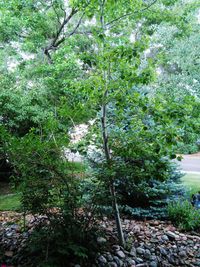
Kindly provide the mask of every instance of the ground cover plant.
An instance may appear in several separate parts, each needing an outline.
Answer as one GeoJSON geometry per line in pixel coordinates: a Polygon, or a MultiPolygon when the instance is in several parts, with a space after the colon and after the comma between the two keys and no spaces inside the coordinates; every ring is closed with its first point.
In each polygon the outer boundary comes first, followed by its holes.
{"type": "Polygon", "coordinates": [[[173,203],[170,203],[168,207],[169,218],[181,229],[186,231],[193,230],[199,230],[200,226],[200,212],[194,207],[193,206],[189,200],[185,200],[181,199],[173,203]]]}

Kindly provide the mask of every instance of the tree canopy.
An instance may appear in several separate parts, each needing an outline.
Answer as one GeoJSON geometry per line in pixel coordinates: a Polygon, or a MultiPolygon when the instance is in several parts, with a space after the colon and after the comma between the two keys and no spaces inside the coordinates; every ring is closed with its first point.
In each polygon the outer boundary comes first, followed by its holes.
{"type": "MultiPolygon", "coordinates": [[[[176,154],[187,145],[194,151],[198,149],[200,119],[199,114],[200,105],[199,98],[199,22],[198,18],[199,6],[198,1],[162,0],[143,1],[115,0],[7,0],[0,2],[0,110],[1,114],[0,121],[0,161],[9,165],[14,183],[20,188],[23,211],[35,214],[46,214],[50,222],[50,228],[43,234],[47,237],[48,233],[57,229],[60,235],[68,238],[71,243],[66,245],[66,239],[58,245],[57,255],[78,256],[84,262],[88,252],[84,247],[84,230],[87,229],[87,238],[91,238],[90,215],[85,221],[80,211],[86,214],[91,214],[91,209],[97,210],[101,203],[97,193],[99,189],[107,205],[112,205],[117,226],[119,241],[124,247],[125,241],[121,225],[118,203],[136,192],[151,194],[156,183],[171,182],[172,175],[171,159],[182,159],[176,154]],[[65,148],[87,152],[92,144],[95,148],[91,157],[86,157],[88,161],[88,169],[83,179],[73,172],[73,164],[65,158],[65,148]],[[88,123],[92,118],[94,121],[85,138],[75,146],[70,144],[69,131],[77,124],[88,123]],[[58,212],[51,213],[55,207],[58,212]]],[[[51,245],[57,238],[52,234],[51,245]]]]}

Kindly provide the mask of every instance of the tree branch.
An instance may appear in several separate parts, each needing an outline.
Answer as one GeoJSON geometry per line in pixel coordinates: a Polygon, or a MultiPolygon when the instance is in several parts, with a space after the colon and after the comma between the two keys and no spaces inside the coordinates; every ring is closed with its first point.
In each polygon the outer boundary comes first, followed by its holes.
{"type": "Polygon", "coordinates": [[[113,23],[125,18],[132,15],[142,12],[147,10],[157,2],[157,0],[154,0],[153,2],[146,7],[138,11],[128,13],[121,16],[115,19],[114,19],[111,21],[105,24],[105,27],[112,25],[113,23]]]}
{"type": "Polygon", "coordinates": [[[55,47],[54,46],[60,35],[65,26],[78,11],[79,10],[72,9],[71,12],[67,18],[63,20],[63,22],[57,32],[56,35],[51,44],[51,47],[55,47]]]}
{"type": "Polygon", "coordinates": [[[51,1],[51,5],[55,14],[56,14],[57,20],[60,26],[61,26],[61,21],[58,13],[56,9],[56,7],[54,7],[53,1],[51,1]]]}
{"type": "Polygon", "coordinates": [[[91,31],[77,31],[73,33],[75,34],[86,35],[90,35],[94,33],[91,31]]]}
{"type": "Polygon", "coordinates": [[[66,36],[69,37],[76,33],[76,31],[80,25],[85,14],[85,11],[80,18],[77,24],[71,33],[70,33],[66,36]]]}
{"type": "Polygon", "coordinates": [[[53,62],[50,54],[48,49],[46,47],[44,50],[44,53],[47,57],[49,64],[52,64],[53,62]]]}
{"type": "Polygon", "coordinates": [[[69,17],[65,17],[59,28],[56,33],[55,37],[54,38],[51,42],[50,45],[49,45],[44,49],[44,53],[47,57],[50,64],[52,64],[52,58],[51,60],[50,50],[52,50],[56,48],[61,42],[60,41],[58,45],[56,45],[56,41],[57,42],[59,38],[61,33],[65,26],[78,11],[79,10],[77,10],[73,8],[72,9],[69,15],[67,16],[69,17]]]}
{"type": "MultiPolygon", "coordinates": [[[[83,12],[83,13],[78,21],[77,25],[74,28],[70,33],[65,36],[64,36],[60,39],[61,32],[62,32],[65,26],[78,11],[77,9],[73,8],[68,16],[69,17],[66,17],[66,13],[64,9],[62,8],[61,8],[64,12],[64,19],[62,23],[60,23],[60,27],[59,28],[54,38],[48,46],[44,49],[44,53],[47,57],[50,64],[52,64],[52,60],[51,58],[50,51],[55,49],[69,37],[76,33],[76,32],[80,25],[85,14],[85,12],[83,12]]],[[[56,12],[54,8],[54,11],[56,14],[58,21],[60,22],[57,12],[56,12]]],[[[89,0],[85,8],[90,4],[89,0]]],[[[102,0],[104,1],[106,0],[102,0]]]]}
{"type": "Polygon", "coordinates": [[[74,28],[71,33],[70,33],[66,36],[62,37],[59,41],[58,39],[57,41],[53,46],[51,49],[52,51],[52,49],[56,49],[59,45],[65,41],[67,37],[69,37],[76,33],[76,31],[80,25],[83,18],[85,14],[86,13],[83,13],[79,20],[77,24],[74,28]]]}
{"type": "Polygon", "coordinates": [[[101,11],[100,20],[102,28],[103,30],[104,26],[104,10],[105,0],[102,0],[101,7],[101,11]]]}

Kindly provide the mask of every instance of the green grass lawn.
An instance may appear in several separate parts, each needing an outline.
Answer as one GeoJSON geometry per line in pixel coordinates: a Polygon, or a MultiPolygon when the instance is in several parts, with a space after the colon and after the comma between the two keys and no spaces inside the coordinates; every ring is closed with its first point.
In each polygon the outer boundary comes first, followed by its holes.
{"type": "MultiPolygon", "coordinates": [[[[13,210],[14,211],[19,210],[20,206],[20,194],[14,193],[9,183],[4,182],[0,182],[0,211],[9,211],[13,210]]],[[[69,174],[79,175],[83,175],[86,169],[86,165],[80,162],[69,162],[68,166],[68,170],[69,174]]]]}
{"type": "MultiPolygon", "coordinates": [[[[12,191],[9,185],[10,184],[1,183],[0,186],[0,211],[17,210],[19,210],[20,206],[20,195],[15,193],[12,193],[12,191]]],[[[200,191],[200,174],[187,173],[183,178],[182,176],[182,181],[190,191],[191,193],[195,193],[199,191],[200,191]]],[[[71,163],[71,166],[70,166],[74,172],[83,172],[83,174],[85,170],[85,166],[83,164],[79,163],[71,163]]]]}
{"type": "Polygon", "coordinates": [[[6,195],[0,195],[0,211],[6,211],[15,210],[19,210],[20,206],[20,198],[19,194],[8,194],[6,195]]]}
{"type": "Polygon", "coordinates": [[[182,180],[183,182],[189,190],[193,193],[200,191],[200,174],[187,173],[183,178],[182,176],[182,180]]]}

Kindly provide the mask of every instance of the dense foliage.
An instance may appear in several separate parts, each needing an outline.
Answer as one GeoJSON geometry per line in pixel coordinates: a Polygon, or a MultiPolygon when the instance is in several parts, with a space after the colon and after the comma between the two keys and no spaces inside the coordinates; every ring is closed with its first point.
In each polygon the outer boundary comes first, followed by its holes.
{"type": "Polygon", "coordinates": [[[200,214],[198,210],[193,207],[191,203],[187,200],[180,199],[178,201],[170,203],[168,207],[168,211],[170,219],[181,229],[187,231],[192,230],[196,230],[200,228],[200,214]]]}
{"type": "Polygon", "coordinates": [[[193,146],[188,152],[198,149],[198,141],[200,121],[199,83],[198,70],[199,65],[198,50],[191,46],[194,42],[198,49],[198,22],[194,18],[198,9],[198,1],[184,2],[184,9],[181,1],[116,1],[94,0],[88,1],[38,0],[9,0],[0,2],[0,43],[1,47],[0,54],[0,114],[0,170],[4,179],[6,171],[22,195],[21,200],[23,211],[43,216],[47,219],[48,223],[39,225],[39,234],[33,235],[33,241],[43,239],[39,246],[33,250],[41,259],[54,265],[65,266],[68,260],[86,262],[95,237],[93,230],[93,211],[102,205],[112,206],[117,225],[119,241],[124,246],[124,239],[120,221],[118,202],[137,209],[139,200],[141,208],[152,206],[153,201],[160,209],[167,198],[181,193],[178,186],[171,187],[181,178],[172,167],[171,160],[177,158],[176,152],[183,151],[183,145],[193,146]],[[65,149],[70,146],[69,130],[78,123],[86,123],[91,119],[95,120],[85,139],[79,146],[82,152],[90,151],[91,144],[94,149],[90,154],[86,153],[91,167],[82,177],[65,156],[65,149]],[[162,75],[158,76],[158,68],[163,69],[162,75]],[[169,35],[162,37],[166,29],[169,35]],[[190,91],[187,86],[193,86],[190,91]],[[101,201],[106,199],[106,204],[101,201]]]}

